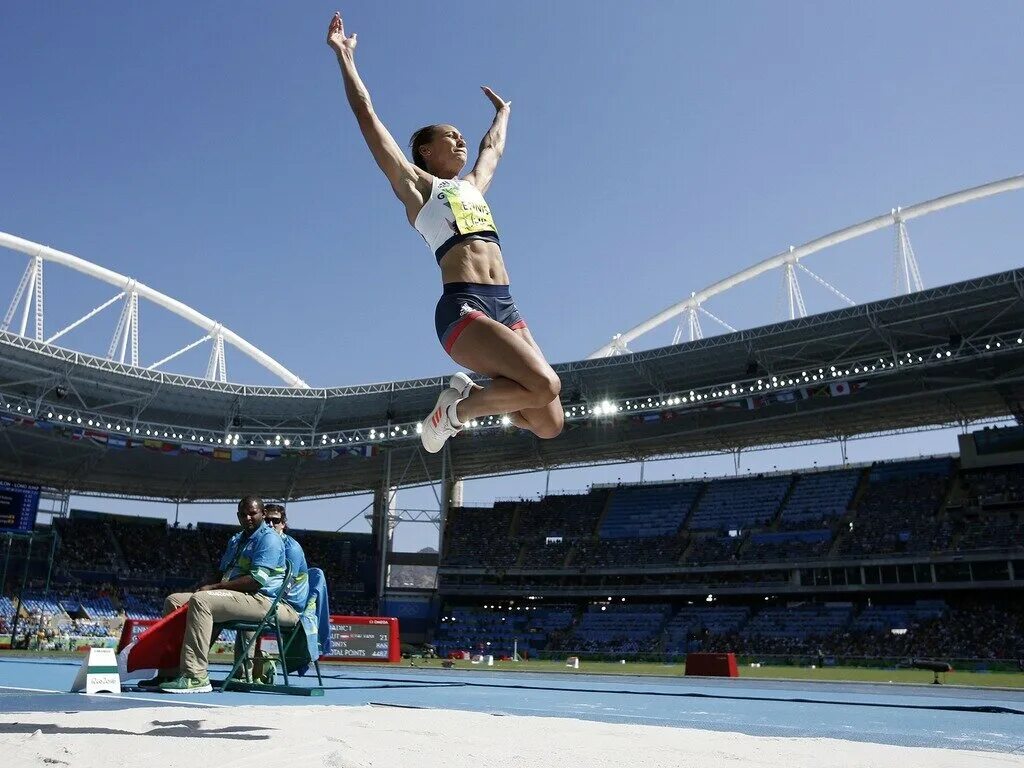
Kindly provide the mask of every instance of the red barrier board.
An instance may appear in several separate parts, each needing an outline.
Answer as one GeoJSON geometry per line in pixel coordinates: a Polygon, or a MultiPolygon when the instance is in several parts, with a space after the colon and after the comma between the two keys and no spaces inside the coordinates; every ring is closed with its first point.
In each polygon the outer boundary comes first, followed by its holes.
{"type": "Polygon", "coordinates": [[[398,619],[393,617],[376,617],[332,615],[330,619],[331,637],[331,655],[323,658],[332,661],[364,661],[397,662],[401,659],[398,619]]]}
{"type": "Polygon", "coordinates": [[[735,653],[690,653],[686,655],[685,670],[685,676],[712,676],[739,677],[735,653]]]}
{"type": "Polygon", "coordinates": [[[178,666],[187,619],[188,606],[184,605],[159,620],[126,621],[118,647],[118,653],[131,642],[136,642],[127,659],[127,670],[172,668],[178,666]]]}
{"type": "Polygon", "coordinates": [[[156,623],[160,619],[126,619],[123,626],[116,652],[119,653],[129,644],[134,641],[150,627],[156,623]]]}

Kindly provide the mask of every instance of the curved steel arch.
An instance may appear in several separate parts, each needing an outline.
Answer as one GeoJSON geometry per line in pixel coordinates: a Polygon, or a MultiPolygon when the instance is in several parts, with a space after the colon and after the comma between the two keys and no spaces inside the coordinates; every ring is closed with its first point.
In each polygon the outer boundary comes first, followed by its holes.
{"type": "MultiPolygon", "coordinates": [[[[223,342],[227,342],[244,354],[283,380],[288,387],[307,388],[308,384],[271,357],[229,329],[185,304],[133,279],[70,254],[0,231],[0,247],[22,252],[30,257],[60,264],[114,286],[124,293],[134,293],[179,316],[205,331],[208,335],[185,350],[208,340],[221,345],[221,359],[223,342]]],[[[154,368],[176,355],[172,355],[149,367],[154,368]]],[[[119,296],[98,308],[103,308],[115,302],[119,296]]],[[[92,316],[97,309],[78,322],[92,316]]],[[[27,303],[25,308],[27,316],[28,307],[27,303]]]]}
{"type": "Polygon", "coordinates": [[[704,289],[693,293],[690,298],[669,307],[622,334],[617,334],[612,341],[591,353],[587,359],[603,357],[626,351],[626,344],[688,310],[701,310],[701,304],[708,299],[770,270],[788,264],[796,264],[800,259],[834,245],[940,210],[1005,192],[1024,188],[1024,174],[962,190],[905,208],[892,209],[890,212],[833,232],[768,258],[748,268],[716,282],[704,289]]]}

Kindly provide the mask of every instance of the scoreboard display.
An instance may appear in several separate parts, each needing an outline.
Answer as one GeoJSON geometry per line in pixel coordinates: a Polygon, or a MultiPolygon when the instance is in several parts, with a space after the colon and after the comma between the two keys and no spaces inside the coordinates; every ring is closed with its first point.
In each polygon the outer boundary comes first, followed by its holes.
{"type": "Polygon", "coordinates": [[[11,483],[0,480],[0,531],[31,533],[35,525],[40,496],[40,487],[11,483]]]}
{"type": "Polygon", "coordinates": [[[392,662],[400,660],[400,648],[397,618],[387,617],[344,616],[331,615],[330,619],[331,641],[330,655],[326,659],[342,661],[371,661],[392,662]]]}

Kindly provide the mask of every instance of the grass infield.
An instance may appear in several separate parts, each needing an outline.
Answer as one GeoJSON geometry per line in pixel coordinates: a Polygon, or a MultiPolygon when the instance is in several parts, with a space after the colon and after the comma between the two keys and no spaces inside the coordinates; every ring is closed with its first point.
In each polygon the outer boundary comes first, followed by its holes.
{"type": "MultiPolygon", "coordinates": [[[[789,666],[763,666],[753,668],[749,666],[739,666],[740,678],[777,679],[812,681],[929,684],[935,679],[932,672],[910,669],[846,667],[825,667],[817,668],[789,666]]],[[[496,662],[493,667],[462,661],[455,661],[455,669],[512,672],[530,672],[643,676],[682,677],[684,672],[683,664],[590,662],[581,660],[579,670],[570,669],[561,661],[496,662]]],[[[1024,689],[1024,673],[955,671],[939,677],[945,685],[984,687],[1000,687],[1024,689]]],[[[415,666],[422,668],[441,668],[441,659],[415,659],[415,666]]],[[[408,659],[403,665],[410,665],[408,659]]]]}

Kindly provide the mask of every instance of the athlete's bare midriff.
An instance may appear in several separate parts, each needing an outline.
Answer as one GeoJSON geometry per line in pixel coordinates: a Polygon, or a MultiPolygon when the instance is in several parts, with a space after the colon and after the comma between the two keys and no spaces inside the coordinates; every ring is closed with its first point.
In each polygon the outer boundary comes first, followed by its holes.
{"type": "MultiPolygon", "coordinates": [[[[445,254],[439,263],[444,284],[458,282],[499,285],[509,285],[509,277],[504,264],[500,245],[491,241],[470,239],[455,244],[445,254]]],[[[409,224],[415,228],[418,214],[431,192],[432,184],[431,177],[425,175],[417,180],[415,206],[411,200],[406,201],[406,213],[409,224]]]]}
{"type": "Polygon", "coordinates": [[[441,260],[440,265],[443,283],[463,282],[484,284],[507,285],[510,281],[505,268],[500,247],[497,243],[481,240],[468,240],[456,244],[447,251],[441,260]]]}

